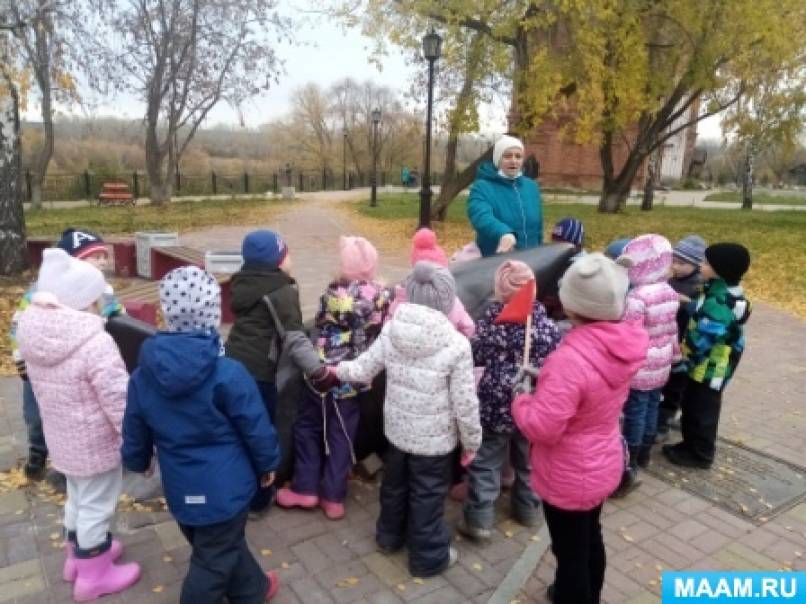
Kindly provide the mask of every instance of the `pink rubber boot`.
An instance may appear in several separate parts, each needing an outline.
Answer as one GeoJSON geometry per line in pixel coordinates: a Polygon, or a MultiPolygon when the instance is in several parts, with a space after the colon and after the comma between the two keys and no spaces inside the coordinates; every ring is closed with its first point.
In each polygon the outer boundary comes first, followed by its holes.
{"type": "Polygon", "coordinates": [[[319,504],[319,498],[315,495],[306,495],[297,493],[289,488],[282,488],[278,490],[276,497],[276,501],[279,506],[285,508],[291,508],[298,507],[306,509],[311,509],[317,507],[319,504]]]}
{"type": "Polygon", "coordinates": [[[77,570],[77,575],[73,590],[73,597],[76,602],[83,602],[93,600],[103,595],[115,593],[125,590],[136,582],[140,578],[141,572],[140,566],[136,563],[129,563],[118,565],[113,563],[110,549],[103,553],[91,558],[74,558],[77,570]]]}
{"type": "Polygon", "coordinates": [[[320,506],[323,510],[327,518],[331,520],[337,520],[342,519],[345,515],[344,503],[320,499],[320,506]]]}
{"type": "MultiPolygon", "coordinates": [[[[68,540],[65,544],[66,557],[63,569],[63,579],[68,582],[73,582],[76,580],[77,570],[75,563],[75,544],[68,540]]],[[[121,557],[123,550],[123,546],[121,542],[113,538],[109,552],[113,562],[121,557]]]]}
{"type": "Polygon", "coordinates": [[[279,579],[275,571],[268,571],[265,573],[269,581],[269,587],[266,596],[266,601],[271,600],[276,594],[279,588],[279,579]]]}

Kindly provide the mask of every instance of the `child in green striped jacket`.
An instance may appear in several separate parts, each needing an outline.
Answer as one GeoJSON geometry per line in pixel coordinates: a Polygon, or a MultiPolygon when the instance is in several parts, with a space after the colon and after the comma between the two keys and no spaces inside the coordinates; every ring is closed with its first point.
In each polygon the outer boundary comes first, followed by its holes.
{"type": "Polygon", "coordinates": [[[717,243],[705,249],[705,259],[700,266],[700,273],[705,281],[703,291],[699,298],[690,302],[691,316],[681,348],[688,373],[688,382],[682,398],[682,442],[663,446],[663,452],[672,463],[683,466],[707,469],[713,464],[723,389],[734,374],[745,347],[744,326],[751,314],[751,306],[740,284],[741,278],[750,266],[750,254],[744,246],[734,243],[717,243]]]}

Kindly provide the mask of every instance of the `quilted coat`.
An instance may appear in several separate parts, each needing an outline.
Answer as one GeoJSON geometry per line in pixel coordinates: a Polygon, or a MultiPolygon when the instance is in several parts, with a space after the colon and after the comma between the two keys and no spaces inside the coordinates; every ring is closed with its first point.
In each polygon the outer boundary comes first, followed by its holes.
{"type": "Polygon", "coordinates": [[[45,437],[54,468],[69,476],[86,477],[108,471],[120,465],[121,427],[125,408],[128,375],[117,347],[104,328],[104,319],[99,316],[61,306],[49,293],[38,293],[33,296],[32,303],[21,315],[17,330],[17,339],[40,409],[45,437]]]}
{"type": "Polygon", "coordinates": [[[366,352],[354,360],[340,363],[337,368],[337,376],[343,381],[368,382],[382,370],[386,368],[386,394],[384,406],[384,432],[391,443],[407,453],[419,455],[440,455],[450,453],[460,441],[464,449],[478,450],[482,434],[479,417],[479,405],[475,390],[471,349],[469,341],[457,332],[444,314],[424,306],[405,303],[400,305],[393,319],[384,326],[380,336],[366,352]]]}
{"type": "Polygon", "coordinates": [[[564,338],[557,349],[548,356],[540,373],[535,394],[520,395],[513,403],[513,417],[517,426],[531,443],[532,486],[537,494],[551,504],[565,510],[589,510],[599,505],[619,484],[624,466],[624,447],[619,428],[619,416],[632,379],[644,361],[649,339],[644,329],[637,322],[597,322],[574,327],[564,338]]]}
{"type": "Polygon", "coordinates": [[[681,361],[678,335],[677,314],[679,306],[679,295],[668,283],[672,260],[672,247],[665,238],[657,235],[644,235],[630,241],[625,247],[621,257],[629,258],[633,264],[628,269],[631,288],[627,296],[627,305],[624,318],[641,322],[651,339],[645,362],[633,380],[631,387],[636,390],[647,391],[662,388],[668,380],[672,364],[681,361]]]}

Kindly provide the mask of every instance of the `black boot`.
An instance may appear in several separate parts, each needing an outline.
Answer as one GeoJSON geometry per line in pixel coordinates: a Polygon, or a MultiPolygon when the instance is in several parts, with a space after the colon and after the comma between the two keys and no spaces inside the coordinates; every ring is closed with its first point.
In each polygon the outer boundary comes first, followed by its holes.
{"type": "Polygon", "coordinates": [[[36,481],[42,480],[45,476],[46,472],[46,467],[47,455],[32,449],[24,466],[24,474],[29,480],[36,481]]]}
{"type": "MultiPolygon", "coordinates": [[[[637,465],[641,468],[647,468],[650,464],[650,456],[651,452],[652,444],[642,444],[638,450],[637,459],[637,465]]],[[[650,442],[654,442],[655,436],[653,435],[649,437],[650,442]]]]}
{"type": "Polygon", "coordinates": [[[629,458],[628,467],[624,472],[620,483],[618,487],[611,496],[611,498],[622,498],[640,486],[641,481],[638,477],[638,459],[640,446],[635,446],[629,445],[629,458]]]}

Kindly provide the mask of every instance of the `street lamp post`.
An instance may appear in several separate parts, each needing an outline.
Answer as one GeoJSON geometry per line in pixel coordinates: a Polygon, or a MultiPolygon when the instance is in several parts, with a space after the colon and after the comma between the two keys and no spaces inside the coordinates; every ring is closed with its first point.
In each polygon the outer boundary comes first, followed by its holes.
{"type": "Polygon", "coordinates": [[[346,152],[346,148],[348,133],[345,127],[343,130],[343,190],[347,190],[347,175],[346,152]]]}
{"type": "Polygon", "coordinates": [[[420,211],[419,228],[430,227],[431,201],[432,196],[431,185],[431,175],[430,170],[432,116],[434,63],[440,56],[442,39],[432,28],[423,38],[423,53],[429,65],[428,79],[425,158],[420,199],[420,211]]]}
{"type": "Polygon", "coordinates": [[[378,107],[371,111],[372,128],[373,126],[372,137],[372,161],[371,184],[371,207],[377,207],[377,160],[378,126],[381,120],[381,111],[378,107]]]}

